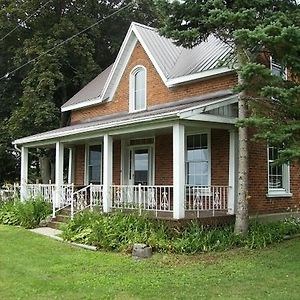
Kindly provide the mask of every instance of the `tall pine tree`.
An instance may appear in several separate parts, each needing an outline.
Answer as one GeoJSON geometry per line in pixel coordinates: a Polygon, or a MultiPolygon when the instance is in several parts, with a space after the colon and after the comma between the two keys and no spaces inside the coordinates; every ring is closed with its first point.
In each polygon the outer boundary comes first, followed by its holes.
{"type": "MultiPolygon", "coordinates": [[[[207,39],[208,35],[214,35],[225,42],[231,45],[235,59],[239,82],[239,119],[244,121],[247,116],[248,99],[256,99],[260,109],[250,109],[254,117],[249,120],[248,124],[264,125],[258,128],[258,137],[263,137],[280,143],[285,139],[277,137],[284,131],[284,136],[293,135],[297,151],[300,151],[300,140],[292,130],[299,132],[299,86],[295,83],[271,76],[269,66],[262,62],[262,56],[268,57],[272,55],[282,66],[287,67],[294,76],[299,74],[299,22],[300,16],[299,5],[296,0],[209,0],[205,1],[201,0],[170,1],[162,0],[160,6],[165,18],[161,30],[163,34],[174,39],[176,43],[188,47],[192,47],[207,39]],[[298,118],[297,122],[289,125],[285,118],[290,119],[293,115],[289,108],[291,101],[296,101],[292,107],[297,108],[294,112],[298,118]],[[267,116],[263,116],[264,109],[260,108],[263,103],[268,106],[267,116]],[[275,122],[279,132],[272,135],[272,126],[275,122]],[[285,129],[282,129],[282,124],[286,124],[285,129]]],[[[248,174],[247,129],[243,126],[239,126],[239,171],[238,196],[235,231],[237,234],[244,235],[248,232],[248,174]]],[[[295,147],[290,147],[284,152],[291,154],[296,152],[295,147]]]]}

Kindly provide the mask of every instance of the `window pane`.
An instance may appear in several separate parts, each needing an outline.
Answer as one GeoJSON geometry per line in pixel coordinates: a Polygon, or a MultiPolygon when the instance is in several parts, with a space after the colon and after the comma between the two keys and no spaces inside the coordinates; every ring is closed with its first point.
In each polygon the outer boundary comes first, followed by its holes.
{"type": "Polygon", "coordinates": [[[207,134],[199,134],[187,136],[186,165],[186,172],[187,184],[194,185],[208,185],[208,159],[207,134]]]}
{"type": "Polygon", "coordinates": [[[89,147],[89,153],[88,170],[89,182],[92,183],[99,184],[100,182],[101,159],[101,145],[93,145],[89,147]]]}
{"type": "Polygon", "coordinates": [[[143,69],[139,69],[134,75],[134,110],[138,110],[145,109],[145,72],[143,69]]]}
{"type": "Polygon", "coordinates": [[[274,162],[277,158],[278,160],[278,148],[274,147],[269,147],[268,152],[269,150],[269,159],[268,163],[269,173],[269,188],[272,189],[280,189],[284,188],[283,179],[283,165],[278,165],[274,164],[274,162]]]}

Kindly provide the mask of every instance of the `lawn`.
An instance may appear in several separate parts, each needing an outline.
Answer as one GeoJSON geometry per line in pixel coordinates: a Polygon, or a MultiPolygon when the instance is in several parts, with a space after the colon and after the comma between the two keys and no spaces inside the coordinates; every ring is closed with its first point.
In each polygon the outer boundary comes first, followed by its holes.
{"type": "Polygon", "coordinates": [[[142,261],[135,261],[129,256],[115,253],[93,252],[76,248],[38,235],[21,228],[0,226],[0,299],[140,299],[267,299],[299,299],[300,291],[300,239],[288,241],[267,249],[254,251],[238,250],[222,253],[193,256],[181,256],[157,254],[151,259],[142,261]]]}

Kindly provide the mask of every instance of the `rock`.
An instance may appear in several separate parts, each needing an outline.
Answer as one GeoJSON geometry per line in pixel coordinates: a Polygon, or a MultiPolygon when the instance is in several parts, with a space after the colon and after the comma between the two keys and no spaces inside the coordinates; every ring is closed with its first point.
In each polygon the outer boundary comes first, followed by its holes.
{"type": "Polygon", "coordinates": [[[39,227],[47,227],[48,225],[52,220],[52,216],[50,216],[52,215],[48,216],[44,219],[40,221],[39,227]]]}
{"type": "Polygon", "coordinates": [[[150,258],[152,255],[152,247],[149,246],[145,244],[135,244],[133,245],[132,256],[137,259],[146,258],[150,258]]]}

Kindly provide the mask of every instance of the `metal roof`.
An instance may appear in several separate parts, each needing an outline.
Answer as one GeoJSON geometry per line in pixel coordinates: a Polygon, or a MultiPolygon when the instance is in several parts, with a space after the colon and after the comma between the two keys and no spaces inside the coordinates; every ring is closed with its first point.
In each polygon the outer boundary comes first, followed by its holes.
{"type": "MultiPolygon", "coordinates": [[[[217,92],[194,97],[187,98],[170,103],[157,105],[150,107],[145,111],[133,113],[124,112],[106,116],[99,117],[89,121],[74,125],[68,126],[16,140],[13,144],[25,144],[53,139],[61,137],[70,136],[82,133],[92,132],[98,130],[107,130],[116,127],[150,121],[154,118],[156,120],[160,119],[163,120],[172,117],[178,118],[178,114],[189,109],[193,109],[206,106],[224,101],[235,96],[230,90],[225,90],[217,92]]],[[[50,140],[48,144],[51,144],[50,140]]]]}
{"type": "Polygon", "coordinates": [[[144,42],[165,75],[167,79],[180,77],[214,69],[219,67],[220,61],[226,59],[230,54],[232,50],[230,46],[212,35],[205,41],[190,49],[175,45],[173,41],[160,35],[157,29],[136,23],[135,23],[137,31],[139,32],[144,42]]]}
{"type": "Polygon", "coordinates": [[[62,108],[80,103],[80,102],[87,101],[101,97],[102,91],[109,75],[113,66],[113,64],[112,64],[85,86],[77,93],[70,99],[65,103],[62,106],[62,108]]]}

